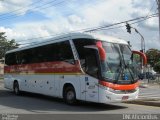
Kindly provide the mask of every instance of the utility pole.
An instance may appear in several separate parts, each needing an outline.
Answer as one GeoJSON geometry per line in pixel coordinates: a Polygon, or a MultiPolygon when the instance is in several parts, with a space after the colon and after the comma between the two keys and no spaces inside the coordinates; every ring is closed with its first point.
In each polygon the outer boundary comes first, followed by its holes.
{"type": "Polygon", "coordinates": [[[158,9],[159,17],[159,42],[160,40],[160,0],[157,0],[158,9]]]}

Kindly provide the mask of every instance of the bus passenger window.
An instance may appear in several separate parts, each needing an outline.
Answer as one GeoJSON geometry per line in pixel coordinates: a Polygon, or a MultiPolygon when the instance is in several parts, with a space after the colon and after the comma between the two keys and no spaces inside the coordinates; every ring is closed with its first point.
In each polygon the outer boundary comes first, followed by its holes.
{"type": "Polygon", "coordinates": [[[8,53],[7,55],[6,53],[5,60],[5,64],[8,65],[16,65],[17,64],[16,59],[16,54],[14,53],[8,53]]]}
{"type": "Polygon", "coordinates": [[[87,52],[85,60],[85,72],[90,75],[96,77],[98,77],[98,67],[96,55],[96,50],[90,49],[86,49],[86,54],[87,52]]]}
{"type": "Polygon", "coordinates": [[[86,39],[80,38],[82,39],[74,39],[73,41],[75,46],[78,53],[78,56],[80,60],[81,68],[82,66],[83,71],[87,71],[85,70],[86,64],[85,65],[86,60],[86,56],[88,55],[86,52],[86,48],[85,50],[84,46],[91,45],[95,45],[95,40],[93,39],[86,39]]]}
{"type": "Polygon", "coordinates": [[[61,42],[57,44],[58,48],[58,51],[56,53],[58,60],[61,61],[67,62],[71,64],[75,64],[74,61],[74,59],[71,47],[69,41],[63,41],[65,42],[61,42]]]}

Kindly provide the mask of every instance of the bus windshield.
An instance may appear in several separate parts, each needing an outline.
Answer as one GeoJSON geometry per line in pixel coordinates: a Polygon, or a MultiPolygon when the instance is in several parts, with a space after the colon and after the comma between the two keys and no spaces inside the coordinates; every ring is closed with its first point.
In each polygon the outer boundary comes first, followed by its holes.
{"type": "Polygon", "coordinates": [[[102,77],[108,81],[110,81],[120,83],[131,83],[129,82],[133,81],[137,80],[136,68],[135,69],[134,61],[132,59],[132,53],[128,45],[118,44],[114,43],[102,42],[104,50],[105,48],[106,56],[106,60],[101,62],[102,70],[102,77]]]}

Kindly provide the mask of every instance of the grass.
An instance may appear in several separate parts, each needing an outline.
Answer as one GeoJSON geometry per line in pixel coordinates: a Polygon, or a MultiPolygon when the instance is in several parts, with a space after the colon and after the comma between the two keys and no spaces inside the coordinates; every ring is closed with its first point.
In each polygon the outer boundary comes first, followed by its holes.
{"type": "Polygon", "coordinates": [[[0,81],[3,80],[3,76],[0,76],[0,81]]]}

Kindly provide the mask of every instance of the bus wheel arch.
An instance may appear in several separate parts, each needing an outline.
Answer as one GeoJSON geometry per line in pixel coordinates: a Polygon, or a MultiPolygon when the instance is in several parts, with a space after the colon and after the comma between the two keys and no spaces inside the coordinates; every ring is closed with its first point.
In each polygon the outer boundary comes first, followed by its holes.
{"type": "Polygon", "coordinates": [[[16,95],[19,95],[20,94],[19,85],[18,81],[16,80],[14,80],[13,85],[13,90],[16,95]]]}
{"type": "Polygon", "coordinates": [[[63,87],[63,97],[64,101],[68,104],[73,105],[77,102],[76,97],[76,92],[74,86],[70,83],[66,83],[63,87]]]}

